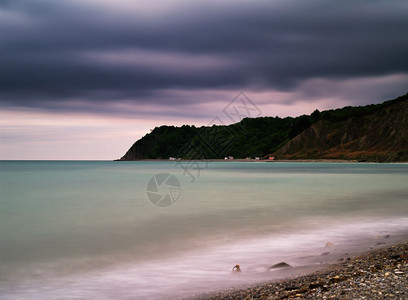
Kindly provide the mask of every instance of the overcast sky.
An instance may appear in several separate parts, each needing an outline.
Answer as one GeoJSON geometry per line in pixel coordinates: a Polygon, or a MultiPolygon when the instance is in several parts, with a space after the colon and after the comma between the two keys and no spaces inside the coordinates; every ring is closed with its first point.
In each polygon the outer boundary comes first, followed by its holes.
{"type": "Polygon", "coordinates": [[[124,0],[1,0],[0,5],[0,159],[113,159],[121,157],[134,142],[155,127],[165,124],[181,125],[185,124],[204,125],[220,114],[225,106],[242,90],[256,106],[263,116],[297,116],[314,110],[382,102],[408,92],[408,1],[358,0],[331,1],[327,0],[288,0],[208,1],[166,0],[146,1],[124,0]]]}

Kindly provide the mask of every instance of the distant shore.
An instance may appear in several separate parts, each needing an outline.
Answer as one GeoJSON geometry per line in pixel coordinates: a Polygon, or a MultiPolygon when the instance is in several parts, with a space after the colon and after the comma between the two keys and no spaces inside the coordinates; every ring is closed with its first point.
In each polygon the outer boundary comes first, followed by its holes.
{"type": "Polygon", "coordinates": [[[145,161],[158,162],[169,161],[173,162],[184,161],[194,161],[217,162],[266,162],[270,163],[279,162],[305,162],[328,163],[379,163],[383,164],[394,163],[408,163],[408,161],[391,161],[393,162],[386,161],[382,162],[374,161],[369,161],[338,159],[273,159],[275,160],[267,159],[190,159],[192,160],[186,159],[175,160],[165,159],[150,159],[128,160],[123,160],[117,159],[116,161],[145,161]]]}
{"type": "Polygon", "coordinates": [[[286,160],[288,159],[283,160],[275,159],[276,160],[266,159],[191,159],[193,160],[185,159],[176,160],[164,159],[151,159],[129,160],[118,160],[120,159],[114,161],[142,161],[161,162],[168,161],[172,162],[193,161],[218,162],[271,162],[269,163],[278,162],[313,162],[336,163],[357,163],[360,161],[356,160],[352,160],[332,159],[300,159],[286,160]]]}
{"type": "Polygon", "coordinates": [[[325,269],[311,274],[289,279],[276,281],[262,284],[242,289],[236,289],[205,295],[196,299],[219,300],[246,299],[361,299],[408,299],[408,242],[406,242],[385,248],[373,250],[354,257],[349,257],[337,264],[331,265],[325,269]]]}

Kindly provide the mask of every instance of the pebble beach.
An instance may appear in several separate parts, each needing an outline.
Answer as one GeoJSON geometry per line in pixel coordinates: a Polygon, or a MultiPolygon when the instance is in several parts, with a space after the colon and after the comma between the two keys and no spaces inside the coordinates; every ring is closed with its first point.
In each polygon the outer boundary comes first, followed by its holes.
{"type": "Polygon", "coordinates": [[[373,250],[353,257],[348,257],[337,264],[331,265],[323,270],[311,274],[290,279],[286,279],[237,290],[227,290],[204,296],[198,299],[216,300],[249,299],[363,299],[408,299],[408,243],[403,243],[385,248],[373,250]]]}

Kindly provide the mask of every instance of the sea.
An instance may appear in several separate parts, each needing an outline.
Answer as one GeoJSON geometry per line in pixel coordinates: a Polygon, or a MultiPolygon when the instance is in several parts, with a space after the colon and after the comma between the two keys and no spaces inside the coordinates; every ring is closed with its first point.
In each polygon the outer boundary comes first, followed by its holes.
{"type": "Polygon", "coordinates": [[[308,273],[361,252],[383,247],[406,240],[408,231],[408,164],[288,162],[184,161],[0,161],[0,299],[189,299],[205,294],[308,273]],[[270,268],[281,261],[291,266],[286,268],[270,268]],[[240,265],[241,272],[231,271],[236,264],[240,265]]]}

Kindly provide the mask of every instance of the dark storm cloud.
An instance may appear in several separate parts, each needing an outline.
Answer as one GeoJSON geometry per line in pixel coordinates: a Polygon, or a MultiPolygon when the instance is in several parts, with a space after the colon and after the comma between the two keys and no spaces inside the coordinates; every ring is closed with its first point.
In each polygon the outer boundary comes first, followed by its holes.
{"type": "MultiPolygon", "coordinates": [[[[142,14],[132,9],[124,10],[93,6],[85,0],[76,5],[69,1],[14,1],[1,1],[0,8],[0,101],[5,105],[40,107],[46,108],[50,102],[79,100],[88,102],[119,101],[166,103],[165,93],[158,97],[156,93],[170,89],[197,89],[268,90],[293,91],[309,79],[318,78],[337,80],[408,73],[408,38],[408,7],[405,0],[397,1],[253,1],[224,4],[197,4],[191,5],[174,2],[165,13],[142,14]]],[[[180,97],[178,105],[196,100],[180,97]]]]}

